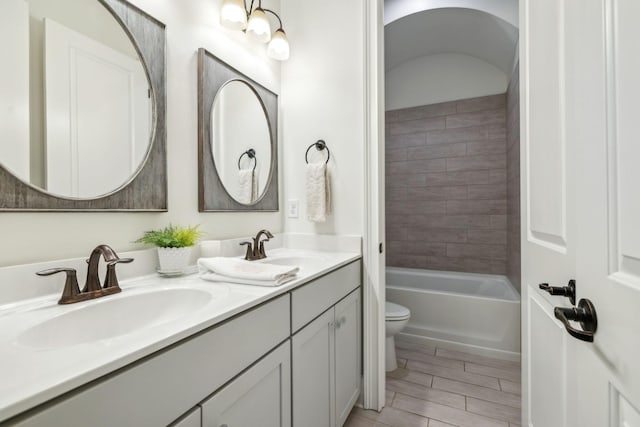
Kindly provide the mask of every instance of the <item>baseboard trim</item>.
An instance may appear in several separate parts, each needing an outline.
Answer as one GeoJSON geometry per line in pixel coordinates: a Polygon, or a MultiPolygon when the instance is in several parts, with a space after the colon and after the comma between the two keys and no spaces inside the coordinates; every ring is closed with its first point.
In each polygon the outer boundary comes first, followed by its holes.
{"type": "Polygon", "coordinates": [[[503,360],[514,361],[520,361],[521,355],[519,352],[512,352],[484,347],[428,337],[400,332],[397,336],[406,341],[421,344],[426,344],[440,348],[468,353],[483,356],[491,357],[503,360]]]}

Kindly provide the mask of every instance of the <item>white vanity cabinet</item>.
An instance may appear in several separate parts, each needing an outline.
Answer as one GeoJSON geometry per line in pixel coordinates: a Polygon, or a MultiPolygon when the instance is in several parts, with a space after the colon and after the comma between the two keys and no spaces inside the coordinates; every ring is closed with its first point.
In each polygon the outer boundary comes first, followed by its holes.
{"type": "Polygon", "coordinates": [[[361,384],[361,261],[357,260],[290,290],[205,330],[198,332],[112,373],[106,369],[103,377],[58,397],[52,396],[52,400],[13,418],[0,422],[0,426],[41,427],[103,427],[122,426],[151,427],[165,426],[178,427],[329,427],[342,426],[359,396],[361,384]]]}
{"type": "Polygon", "coordinates": [[[296,333],[292,338],[293,425],[297,427],[331,427],[343,425],[360,393],[361,373],[361,302],[360,289],[356,289],[346,297],[296,333]]]}
{"type": "MultiPolygon", "coordinates": [[[[280,344],[288,341],[290,334],[290,295],[285,294],[210,329],[202,332],[132,365],[54,400],[51,404],[41,406],[6,424],[11,426],[48,427],[56,426],[73,427],[108,427],[119,426],[156,427],[169,425],[190,411],[209,396],[280,344]]],[[[196,416],[187,420],[192,423],[198,420],[196,416]]]]}
{"type": "Polygon", "coordinates": [[[291,427],[291,383],[290,342],[287,341],[206,401],[202,403],[202,427],[236,426],[291,427]]]}

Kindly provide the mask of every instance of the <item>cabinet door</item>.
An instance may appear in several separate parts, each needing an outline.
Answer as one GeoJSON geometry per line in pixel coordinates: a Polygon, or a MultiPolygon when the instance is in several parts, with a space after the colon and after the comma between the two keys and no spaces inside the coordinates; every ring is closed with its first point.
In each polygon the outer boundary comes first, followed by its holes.
{"type": "Polygon", "coordinates": [[[359,288],[335,306],[335,391],[336,425],[342,427],[360,394],[361,378],[361,305],[360,289],[359,288]]]}
{"type": "Polygon", "coordinates": [[[295,427],[335,427],[334,384],[334,309],[331,308],[292,337],[293,395],[293,422],[295,427]]]}
{"type": "Polygon", "coordinates": [[[170,427],[202,427],[201,416],[201,407],[197,406],[186,415],[182,417],[178,420],[170,425],[170,427]]]}
{"type": "Polygon", "coordinates": [[[202,427],[219,427],[225,425],[229,427],[258,426],[265,427],[291,427],[291,383],[290,342],[287,341],[202,404],[202,427]]]}

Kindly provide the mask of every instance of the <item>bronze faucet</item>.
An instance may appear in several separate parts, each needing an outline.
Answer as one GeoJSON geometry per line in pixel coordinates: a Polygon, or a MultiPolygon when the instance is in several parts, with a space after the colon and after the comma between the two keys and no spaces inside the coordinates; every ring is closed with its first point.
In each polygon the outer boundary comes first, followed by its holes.
{"type": "Polygon", "coordinates": [[[267,257],[264,247],[264,242],[269,240],[274,237],[270,231],[262,229],[258,232],[255,238],[253,238],[253,245],[251,241],[247,241],[240,243],[241,246],[246,244],[247,248],[245,256],[245,260],[251,261],[256,260],[263,259],[267,257]],[[264,235],[266,238],[261,240],[264,235]]]}
{"type": "Polygon", "coordinates": [[[65,285],[62,296],[58,302],[60,304],[69,304],[92,299],[121,292],[118,281],[116,276],[115,267],[118,263],[129,263],[133,261],[133,258],[119,258],[113,249],[107,245],[98,245],[92,252],[87,262],[88,264],[87,279],[84,287],[81,292],[78,285],[76,270],[68,268],[57,268],[40,271],[35,274],[41,276],[47,276],[63,272],[66,273],[66,278],[65,285]],[[104,282],[104,286],[101,285],[98,275],[99,262],[101,255],[107,264],[107,271],[104,282]]]}

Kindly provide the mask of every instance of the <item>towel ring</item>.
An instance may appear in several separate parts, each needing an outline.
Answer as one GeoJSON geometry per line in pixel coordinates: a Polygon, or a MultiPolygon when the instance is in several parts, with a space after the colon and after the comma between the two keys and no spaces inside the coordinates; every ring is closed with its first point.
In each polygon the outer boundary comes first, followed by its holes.
{"type": "Polygon", "coordinates": [[[308,159],[308,155],[311,148],[315,146],[316,150],[321,151],[325,150],[326,148],[327,154],[327,158],[325,164],[329,164],[328,163],[330,159],[330,151],[324,140],[318,140],[318,141],[310,145],[307,149],[305,155],[305,160],[307,164],[309,163],[308,159]]]}
{"type": "Polygon", "coordinates": [[[242,153],[238,160],[238,169],[241,170],[241,162],[242,158],[246,155],[249,159],[253,159],[254,161],[253,169],[254,173],[257,165],[257,162],[256,153],[254,149],[250,149],[242,153]]]}

